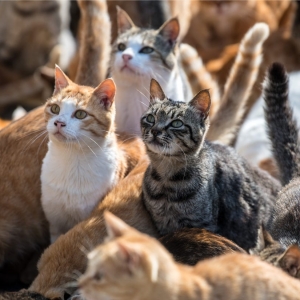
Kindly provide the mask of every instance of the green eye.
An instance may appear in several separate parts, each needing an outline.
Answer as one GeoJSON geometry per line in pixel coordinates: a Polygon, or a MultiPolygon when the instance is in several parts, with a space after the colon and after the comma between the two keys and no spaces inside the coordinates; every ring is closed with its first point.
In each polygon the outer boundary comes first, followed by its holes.
{"type": "Polygon", "coordinates": [[[183,124],[183,122],[179,120],[174,120],[176,121],[171,122],[171,126],[175,128],[178,128],[182,126],[183,124]]]}
{"type": "Polygon", "coordinates": [[[78,119],[84,119],[87,115],[87,113],[86,112],[82,110],[79,110],[75,112],[75,117],[78,119]]]}
{"type": "Polygon", "coordinates": [[[149,123],[154,123],[155,121],[155,119],[153,115],[151,114],[149,114],[146,119],[149,123]]]}
{"type": "Polygon", "coordinates": [[[139,51],[139,53],[148,54],[152,53],[154,50],[153,48],[147,46],[143,48],[139,51]]]}
{"type": "Polygon", "coordinates": [[[51,112],[55,114],[59,114],[60,110],[60,107],[57,105],[55,104],[51,106],[51,112]]]}
{"type": "Polygon", "coordinates": [[[120,51],[124,51],[126,49],[126,45],[122,43],[118,44],[118,50],[120,51]]]}

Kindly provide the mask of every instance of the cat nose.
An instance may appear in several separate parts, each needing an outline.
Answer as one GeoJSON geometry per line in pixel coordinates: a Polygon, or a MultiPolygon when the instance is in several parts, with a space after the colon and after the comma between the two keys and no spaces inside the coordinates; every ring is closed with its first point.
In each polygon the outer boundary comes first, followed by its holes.
{"type": "Polygon", "coordinates": [[[162,132],[156,129],[152,129],[151,131],[153,136],[155,137],[159,135],[161,135],[162,132]]]}
{"type": "Polygon", "coordinates": [[[59,128],[67,126],[66,125],[66,123],[60,121],[56,121],[55,120],[54,125],[59,128]]]}
{"type": "Polygon", "coordinates": [[[132,55],[128,54],[123,54],[122,57],[125,62],[127,62],[132,59],[132,55]]]}

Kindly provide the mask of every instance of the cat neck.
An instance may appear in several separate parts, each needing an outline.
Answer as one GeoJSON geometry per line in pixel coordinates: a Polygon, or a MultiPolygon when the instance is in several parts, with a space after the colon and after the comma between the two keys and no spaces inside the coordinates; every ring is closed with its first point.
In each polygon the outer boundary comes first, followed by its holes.
{"type": "MultiPolygon", "coordinates": [[[[116,131],[123,131],[134,134],[141,135],[140,123],[140,119],[143,114],[149,107],[149,99],[150,97],[149,92],[150,78],[140,78],[136,80],[125,80],[124,77],[115,76],[114,79],[118,89],[115,100],[116,110],[116,131]]],[[[176,66],[167,78],[167,75],[162,81],[159,77],[162,87],[167,95],[173,100],[182,101],[184,100],[184,85],[177,66],[176,66]]]]}

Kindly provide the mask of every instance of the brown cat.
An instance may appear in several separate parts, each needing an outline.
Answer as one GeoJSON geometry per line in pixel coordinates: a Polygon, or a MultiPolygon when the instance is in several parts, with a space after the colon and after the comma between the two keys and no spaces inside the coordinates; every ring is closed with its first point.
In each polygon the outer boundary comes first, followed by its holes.
{"type": "Polygon", "coordinates": [[[210,60],[218,58],[224,47],[239,42],[249,28],[258,22],[264,22],[269,25],[271,32],[280,28],[284,30],[291,31],[292,22],[288,23],[283,20],[290,19],[292,20],[295,12],[295,3],[289,0],[281,1],[285,3],[279,4],[270,3],[278,1],[258,0],[232,1],[216,0],[218,1],[192,1],[191,10],[192,15],[190,29],[183,41],[195,47],[205,63],[210,60]],[[282,17],[286,11],[289,11],[289,16],[285,18],[282,17]],[[292,5],[292,9],[288,8],[292,5]]]}
{"type": "Polygon", "coordinates": [[[193,268],[176,263],[167,251],[154,239],[130,227],[107,211],[105,217],[108,235],[107,241],[88,254],[88,267],[85,273],[79,280],[79,285],[82,295],[86,300],[109,299],[120,299],[124,300],[139,299],[144,300],[148,299],[185,300],[194,299],[217,300],[262,300],[280,300],[285,299],[294,300],[299,299],[300,283],[279,270],[253,257],[243,254],[229,254],[200,262],[193,268]]]}
{"type": "MultiPolygon", "coordinates": [[[[43,115],[44,107],[40,107],[0,131],[0,175],[4,180],[0,181],[1,196],[0,201],[1,208],[0,213],[0,268],[4,263],[15,265],[18,261],[20,265],[27,263],[35,251],[43,249],[49,244],[48,227],[41,205],[40,176],[42,161],[47,151],[46,146],[47,138],[44,139],[45,125],[43,115]]],[[[124,149],[128,146],[129,156],[133,158],[134,153],[129,147],[136,145],[135,139],[124,141],[124,149]]],[[[79,84],[86,85],[94,85],[93,79],[86,77],[79,84]]],[[[102,45],[101,50],[105,52],[105,46],[108,42],[98,35],[93,38],[102,40],[102,45]]],[[[89,5],[96,5],[99,1],[105,4],[104,0],[90,1],[89,5]]],[[[133,165],[128,165],[128,170],[123,174],[127,173],[133,165]]],[[[97,64],[97,61],[93,62],[89,61],[89,64],[97,64]]],[[[89,10],[89,14],[93,15],[93,10],[89,10]]],[[[144,153],[135,152],[138,156],[144,153]]],[[[88,40],[87,42],[80,45],[88,45],[88,40]]],[[[97,78],[105,79],[99,75],[97,78]]],[[[143,149],[137,146],[137,150],[143,149]]],[[[82,72],[79,68],[77,72],[82,72]]],[[[86,20],[92,20],[92,17],[86,20]]]]}

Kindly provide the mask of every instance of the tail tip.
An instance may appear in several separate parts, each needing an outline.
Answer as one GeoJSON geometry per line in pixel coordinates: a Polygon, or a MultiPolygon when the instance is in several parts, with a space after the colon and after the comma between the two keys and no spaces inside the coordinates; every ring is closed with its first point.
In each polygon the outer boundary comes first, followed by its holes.
{"type": "Polygon", "coordinates": [[[263,43],[269,36],[270,30],[269,31],[269,27],[266,23],[260,22],[258,23],[257,23],[251,28],[249,30],[246,35],[246,40],[250,40],[254,45],[263,43]]]}
{"type": "Polygon", "coordinates": [[[267,74],[271,82],[277,83],[281,83],[286,82],[287,78],[287,74],[285,68],[283,64],[276,62],[274,62],[269,68],[267,74]]]}

